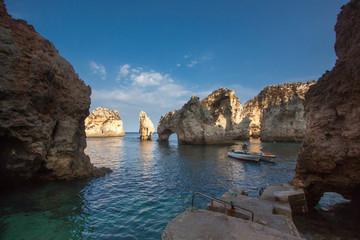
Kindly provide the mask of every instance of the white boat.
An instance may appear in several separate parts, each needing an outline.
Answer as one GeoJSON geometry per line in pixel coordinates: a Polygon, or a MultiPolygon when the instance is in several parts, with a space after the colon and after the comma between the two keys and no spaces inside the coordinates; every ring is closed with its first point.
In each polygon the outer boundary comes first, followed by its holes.
{"type": "Polygon", "coordinates": [[[239,159],[245,160],[258,162],[260,159],[260,155],[256,154],[253,154],[241,152],[230,151],[232,152],[228,152],[228,156],[233,157],[239,159]]]}

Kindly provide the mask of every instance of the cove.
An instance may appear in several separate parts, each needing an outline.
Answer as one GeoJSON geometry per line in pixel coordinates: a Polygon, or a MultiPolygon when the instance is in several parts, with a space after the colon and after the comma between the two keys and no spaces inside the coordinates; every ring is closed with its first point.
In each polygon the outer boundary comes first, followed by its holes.
{"type": "MultiPolygon", "coordinates": [[[[129,133],[124,137],[87,139],[86,153],[90,156],[92,163],[99,167],[109,167],[114,171],[104,177],[78,181],[51,183],[37,186],[25,187],[8,192],[0,198],[0,239],[160,239],[163,230],[168,222],[191,205],[191,194],[196,191],[202,192],[214,197],[222,195],[225,191],[237,187],[245,190],[250,196],[258,197],[260,188],[287,182],[293,178],[297,154],[301,144],[293,143],[272,143],[250,142],[248,147],[256,152],[262,144],[265,151],[278,155],[277,163],[254,163],[241,161],[227,157],[227,151],[233,148],[240,149],[243,142],[239,141],[236,145],[178,145],[176,135],[171,135],[168,143],[160,143],[156,141],[156,133],[153,141],[139,141],[137,133],[129,133]]],[[[206,201],[197,201],[196,206],[204,209],[206,201]]]]}

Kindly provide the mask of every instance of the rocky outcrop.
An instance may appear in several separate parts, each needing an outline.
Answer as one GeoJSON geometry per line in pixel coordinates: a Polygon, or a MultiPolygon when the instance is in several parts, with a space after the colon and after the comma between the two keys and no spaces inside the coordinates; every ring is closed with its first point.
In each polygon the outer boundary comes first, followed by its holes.
{"type": "Polygon", "coordinates": [[[303,83],[299,82],[279,84],[265,87],[258,95],[246,103],[244,109],[251,121],[250,126],[250,135],[253,137],[260,137],[262,141],[276,141],[297,142],[301,142],[305,135],[306,123],[304,113],[304,105],[305,95],[311,85],[315,84],[315,81],[303,83]]]}
{"type": "Polygon", "coordinates": [[[152,135],[155,131],[154,125],[153,124],[149,116],[147,116],[145,112],[141,111],[139,115],[140,127],[139,132],[141,141],[142,140],[150,140],[152,139],[152,135]]]}
{"type": "Polygon", "coordinates": [[[7,12],[3,0],[0,0],[0,7],[0,112],[0,181],[2,186],[17,181],[68,179],[102,175],[107,171],[103,169],[97,169],[90,162],[90,158],[83,152],[86,145],[84,126],[84,121],[88,113],[91,90],[78,76],[71,65],[60,55],[52,43],[40,36],[33,27],[22,20],[14,20],[7,12]]]}
{"type": "Polygon", "coordinates": [[[93,137],[122,137],[126,135],[123,128],[123,122],[121,119],[117,110],[112,111],[106,108],[102,107],[97,107],[85,120],[85,127],[86,137],[90,138],[93,137]]]}
{"type": "Polygon", "coordinates": [[[212,93],[206,98],[200,102],[199,98],[195,95],[192,96],[188,103],[185,104],[180,110],[167,113],[164,117],[161,117],[157,131],[158,137],[158,141],[167,141],[169,137],[172,133],[176,133],[178,137],[178,144],[213,144],[231,142],[235,139],[247,139],[249,136],[249,120],[245,115],[242,110],[241,104],[239,100],[235,95],[234,90],[220,88],[212,93]]]}
{"type": "Polygon", "coordinates": [[[307,125],[305,139],[297,161],[296,174],[293,183],[304,188],[309,206],[313,206],[317,203],[324,192],[337,192],[349,199],[360,199],[360,123],[359,119],[360,111],[360,0],[353,0],[343,7],[335,27],[336,35],[335,51],[338,57],[335,65],[331,72],[327,71],[318,81],[316,85],[311,86],[306,96],[305,106],[307,125]]]}

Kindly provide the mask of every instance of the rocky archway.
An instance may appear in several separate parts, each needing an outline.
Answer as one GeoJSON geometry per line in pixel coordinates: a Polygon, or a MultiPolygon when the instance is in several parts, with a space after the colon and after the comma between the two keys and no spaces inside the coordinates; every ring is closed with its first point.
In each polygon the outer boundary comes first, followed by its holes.
{"type": "Polygon", "coordinates": [[[162,131],[157,133],[158,135],[158,141],[163,142],[167,142],[169,139],[170,135],[174,133],[174,132],[169,129],[166,129],[162,131]]]}

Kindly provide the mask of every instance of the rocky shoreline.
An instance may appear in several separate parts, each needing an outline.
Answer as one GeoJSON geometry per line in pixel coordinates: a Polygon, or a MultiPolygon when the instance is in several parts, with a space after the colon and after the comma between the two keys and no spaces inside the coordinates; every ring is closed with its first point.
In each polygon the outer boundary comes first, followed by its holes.
{"type": "Polygon", "coordinates": [[[159,136],[159,141],[166,141],[172,133],[177,133],[179,144],[218,144],[229,143],[239,139],[259,138],[263,141],[268,142],[302,142],[305,136],[306,123],[304,107],[305,95],[311,85],[315,85],[316,81],[302,83],[298,82],[281,84],[265,87],[257,96],[250,100],[242,107],[240,100],[235,95],[234,90],[221,88],[213,92],[204,99],[200,101],[197,96],[192,96],[190,100],[179,110],[167,113],[159,121],[157,132],[159,136]]]}

